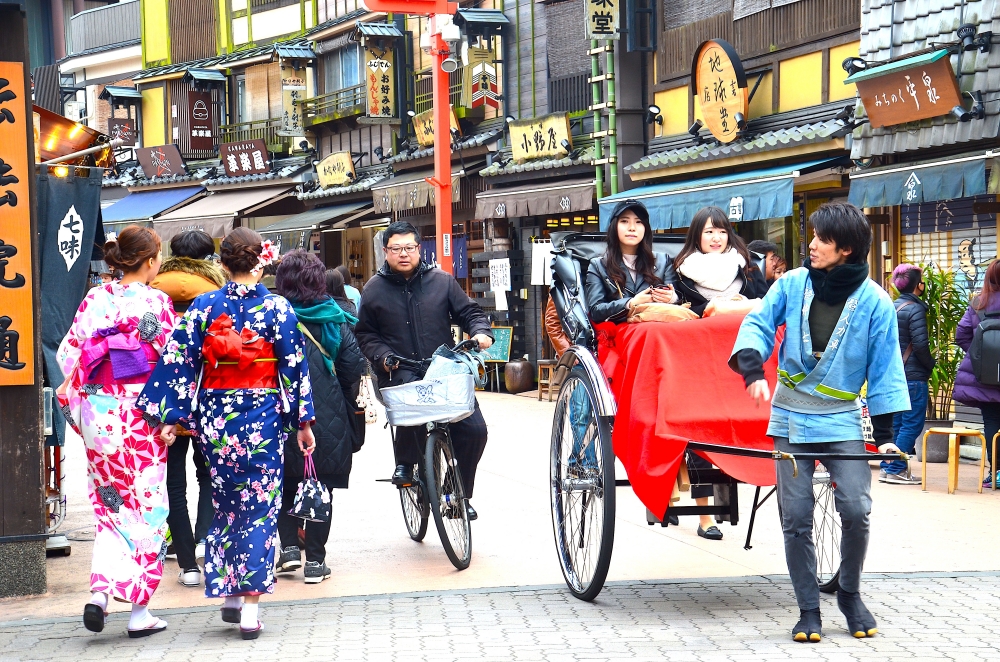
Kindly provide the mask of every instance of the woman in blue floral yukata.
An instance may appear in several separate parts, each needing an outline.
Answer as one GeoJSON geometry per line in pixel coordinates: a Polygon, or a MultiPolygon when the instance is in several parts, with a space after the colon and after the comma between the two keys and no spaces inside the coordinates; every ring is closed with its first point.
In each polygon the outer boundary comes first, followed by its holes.
{"type": "Polygon", "coordinates": [[[221,615],[224,622],[239,623],[243,639],[256,639],[262,628],[258,615],[259,595],[274,592],[274,539],[281,498],[284,443],[294,429],[302,453],[312,453],[315,443],[311,428],[314,412],[303,338],[288,300],[270,293],[259,282],[263,269],[275,256],[276,251],[253,230],[238,227],[221,242],[220,255],[232,278],[222,289],[196,297],[174,331],[136,406],[160,425],[163,440],[173,439],[177,423],[193,430],[210,465],[215,514],[207,539],[205,569],[207,597],[225,597],[221,615]]]}

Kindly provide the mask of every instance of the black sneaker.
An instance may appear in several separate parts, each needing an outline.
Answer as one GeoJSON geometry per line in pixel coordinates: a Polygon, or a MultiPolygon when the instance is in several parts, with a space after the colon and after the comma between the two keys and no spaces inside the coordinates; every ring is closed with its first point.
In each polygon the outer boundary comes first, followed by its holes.
{"type": "Polygon", "coordinates": [[[304,580],[306,584],[315,584],[320,583],[325,579],[331,576],[331,571],[324,562],[307,561],[304,570],[304,580]]]}
{"type": "Polygon", "coordinates": [[[290,546],[282,549],[276,565],[276,572],[280,573],[285,572],[292,572],[302,567],[300,547],[294,546],[290,546]]]}
{"type": "Polygon", "coordinates": [[[392,484],[399,486],[407,486],[413,484],[413,469],[412,465],[407,465],[401,464],[396,466],[396,467],[391,480],[392,484]]]}

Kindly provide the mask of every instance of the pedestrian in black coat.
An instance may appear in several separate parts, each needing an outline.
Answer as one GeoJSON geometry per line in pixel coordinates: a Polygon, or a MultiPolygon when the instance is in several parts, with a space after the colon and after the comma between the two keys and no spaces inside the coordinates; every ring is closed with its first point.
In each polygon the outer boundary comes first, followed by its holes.
{"type": "MultiPolygon", "coordinates": [[[[360,447],[351,419],[355,410],[351,398],[355,397],[366,365],[351,328],[353,317],[346,314],[326,293],[326,269],[317,257],[303,250],[295,250],[285,255],[277,271],[275,285],[278,293],[290,300],[303,330],[316,419],[313,428],[316,444],[312,457],[318,478],[328,490],[347,489],[352,465],[352,454],[360,447]]],[[[282,550],[278,562],[278,572],[291,571],[301,567],[301,555],[298,546],[298,530],[303,521],[289,515],[298,487],[304,476],[304,456],[294,444],[285,444],[282,508],[277,521],[282,550]]],[[[319,583],[331,574],[325,563],[325,549],[332,522],[310,522],[305,525],[306,583],[319,583]]]]}

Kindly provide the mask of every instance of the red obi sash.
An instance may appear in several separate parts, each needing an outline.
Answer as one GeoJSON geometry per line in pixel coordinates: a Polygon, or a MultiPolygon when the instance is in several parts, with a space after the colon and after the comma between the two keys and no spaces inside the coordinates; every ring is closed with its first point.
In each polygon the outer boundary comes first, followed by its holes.
{"type": "Polygon", "coordinates": [[[224,389],[277,388],[277,362],[272,344],[250,329],[244,328],[239,334],[235,331],[231,318],[223,312],[208,328],[202,350],[205,363],[205,371],[201,388],[210,389],[224,389]]]}

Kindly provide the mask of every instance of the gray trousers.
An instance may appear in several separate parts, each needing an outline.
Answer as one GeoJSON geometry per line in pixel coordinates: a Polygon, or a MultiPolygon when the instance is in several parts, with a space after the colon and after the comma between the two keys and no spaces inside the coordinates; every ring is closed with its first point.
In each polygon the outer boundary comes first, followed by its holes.
{"type": "MultiPolygon", "coordinates": [[[[794,479],[792,463],[787,461],[777,461],[777,491],[787,564],[799,609],[818,609],[820,593],[816,575],[816,558],[813,537],[814,494],[812,480],[816,463],[799,460],[798,465],[798,476],[794,479]]],[[[840,514],[842,526],[841,559],[839,585],[845,592],[858,592],[869,540],[869,518],[872,502],[870,495],[871,471],[866,462],[853,460],[830,460],[824,462],[836,487],[834,494],[836,510],[840,514]]],[[[787,438],[774,437],[775,449],[793,454],[797,451],[819,453],[862,453],[866,450],[863,440],[828,443],[791,444],[787,438]]]]}

